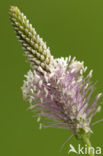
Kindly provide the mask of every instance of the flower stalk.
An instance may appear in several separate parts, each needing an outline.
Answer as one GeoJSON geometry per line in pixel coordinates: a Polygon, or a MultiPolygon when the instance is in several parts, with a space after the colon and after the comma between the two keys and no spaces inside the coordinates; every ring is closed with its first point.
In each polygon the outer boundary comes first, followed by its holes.
{"type": "Polygon", "coordinates": [[[94,156],[93,150],[91,149],[92,145],[91,146],[90,138],[85,134],[84,134],[82,139],[85,146],[86,144],[87,146],[88,156],[94,156]]]}

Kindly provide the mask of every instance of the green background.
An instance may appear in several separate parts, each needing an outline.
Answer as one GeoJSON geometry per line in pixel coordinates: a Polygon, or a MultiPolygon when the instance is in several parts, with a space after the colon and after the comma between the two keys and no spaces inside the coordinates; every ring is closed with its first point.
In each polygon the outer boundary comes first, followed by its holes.
{"type": "MultiPolygon", "coordinates": [[[[23,51],[19,42],[18,42],[10,22],[8,12],[10,6],[13,5],[18,6],[27,16],[40,35],[47,43],[50,46],[52,54],[56,57],[66,56],[70,55],[75,56],[80,60],[84,60],[89,69],[94,69],[94,80],[98,82],[97,85],[97,92],[103,92],[103,0],[24,0],[1,0],[0,7],[0,155],[3,156],[68,156],[69,143],[73,144],[76,148],[77,142],[74,137],[70,141],[65,147],[62,152],[59,152],[61,146],[65,141],[71,134],[69,131],[55,128],[39,130],[38,125],[35,118],[32,117],[33,113],[28,110],[28,102],[23,101],[21,89],[19,88],[23,85],[24,74],[26,74],[29,68],[29,64],[25,64],[25,58],[23,55],[23,51]]],[[[103,146],[103,123],[102,123],[92,127],[93,132],[94,132],[91,138],[93,146],[103,146]]],[[[103,118],[103,109],[94,119],[94,121],[103,118]]],[[[103,156],[103,150],[102,153],[103,156]]]]}

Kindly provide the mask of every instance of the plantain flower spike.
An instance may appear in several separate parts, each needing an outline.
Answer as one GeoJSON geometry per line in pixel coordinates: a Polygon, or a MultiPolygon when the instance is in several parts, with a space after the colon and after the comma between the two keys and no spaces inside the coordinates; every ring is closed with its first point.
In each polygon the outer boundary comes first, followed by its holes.
{"type": "MultiPolygon", "coordinates": [[[[94,92],[95,85],[91,81],[92,74],[92,70],[87,74],[85,74],[87,67],[84,66],[84,62],[77,61],[75,57],[71,59],[71,56],[65,58],[61,57],[61,58],[54,59],[50,52],[50,50],[47,46],[43,39],[39,37],[35,30],[24,15],[17,7],[12,6],[9,11],[12,24],[21,43],[25,51],[25,54],[30,62],[32,69],[25,76],[25,80],[22,89],[23,94],[24,98],[28,100],[30,104],[30,108],[34,111],[37,117],[37,120],[40,124],[40,129],[43,127],[55,127],[68,129],[72,131],[74,135],[78,138],[86,138],[82,136],[88,136],[92,131],[91,129],[92,119],[95,114],[100,111],[100,104],[99,100],[103,93],[99,93],[96,97],[92,97],[92,93],[94,92]],[[46,118],[53,121],[43,124],[41,123],[41,117],[46,118]]],[[[83,140],[89,142],[87,138],[83,140]]],[[[90,144],[87,146],[91,146],[90,144]]]]}

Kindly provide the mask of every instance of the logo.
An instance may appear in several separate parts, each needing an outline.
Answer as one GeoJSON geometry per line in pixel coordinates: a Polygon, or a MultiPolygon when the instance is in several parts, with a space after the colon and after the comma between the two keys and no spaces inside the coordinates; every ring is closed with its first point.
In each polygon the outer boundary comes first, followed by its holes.
{"type": "Polygon", "coordinates": [[[77,149],[75,149],[75,147],[71,144],[70,143],[69,148],[70,148],[68,152],[68,154],[72,153],[72,152],[76,154],[85,154],[83,155],[88,154],[90,154],[92,152],[94,154],[99,155],[103,152],[102,151],[101,147],[97,146],[99,147],[88,147],[87,145],[83,146],[82,147],[79,143],[77,149]]]}

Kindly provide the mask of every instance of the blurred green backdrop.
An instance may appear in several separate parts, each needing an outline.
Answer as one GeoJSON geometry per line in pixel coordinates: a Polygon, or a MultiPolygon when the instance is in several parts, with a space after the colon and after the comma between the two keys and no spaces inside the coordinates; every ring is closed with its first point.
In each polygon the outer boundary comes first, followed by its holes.
{"type": "MultiPolygon", "coordinates": [[[[70,141],[65,147],[62,152],[59,152],[61,146],[65,141],[72,133],[65,130],[52,128],[48,129],[39,130],[36,121],[33,117],[33,113],[27,109],[29,104],[23,100],[21,91],[20,87],[23,85],[24,74],[26,74],[29,68],[29,64],[25,64],[25,58],[23,55],[23,51],[20,44],[17,40],[10,22],[9,19],[8,10],[11,5],[18,6],[27,16],[40,35],[47,43],[50,46],[52,54],[56,57],[66,56],[70,55],[75,56],[80,60],[84,60],[89,69],[94,69],[94,80],[98,80],[97,88],[98,92],[103,92],[103,0],[24,0],[5,0],[0,2],[0,84],[0,149],[0,155],[3,156],[61,156],[67,156],[69,143],[73,144],[75,147],[77,144],[75,138],[71,139],[70,141]]],[[[92,128],[94,133],[91,138],[93,146],[103,146],[103,123],[97,125],[92,128]]],[[[94,121],[103,118],[103,109],[94,119],[94,121]]]]}

